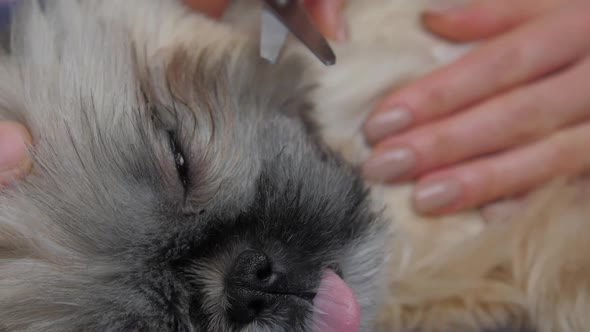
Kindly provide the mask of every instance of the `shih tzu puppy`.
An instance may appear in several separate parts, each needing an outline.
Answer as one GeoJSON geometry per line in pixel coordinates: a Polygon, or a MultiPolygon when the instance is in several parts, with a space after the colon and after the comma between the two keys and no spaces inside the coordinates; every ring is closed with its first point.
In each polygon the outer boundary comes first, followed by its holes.
{"type": "Polygon", "coordinates": [[[435,0],[348,0],[346,10],[350,39],[333,45],[338,64],[326,69],[296,43],[288,45],[275,66],[259,58],[256,35],[259,1],[234,1],[223,22],[215,22],[186,8],[179,0],[19,0],[12,13],[12,22],[0,35],[5,50],[0,55],[0,120],[20,121],[30,129],[35,143],[29,150],[35,164],[29,177],[3,190],[0,196],[0,331],[388,331],[461,332],[538,330],[544,332],[586,331],[590,295],[588,247],[590,192],[584,179],[568,179],[539,191],[507,222],[487,223],[477,209],[432,220],[415,214],[409,202],[412,183],[387,186],[365,183],[358,177],[357,166],[369,151],[360,132],[365,117],[384,93],[455,58],[469,48],[432,37],[420,27],[419,14],[424,5],[435,0]]]}
{"type": "Polygon", "coordinates": [[[22,0],[15,4],[5,49],[0,58],[0,119],[23,122],[33,134],[33,172],[23,181],[3,190],[0,200],[0,331],[279,331],[371,331],[378,299],[380,271],[384,264],[387,224],[370,202],[368,190],[355,169],[324,144],[310,115],[314,106],[309,98],[314,82],[306,80],[305,61],[293,56],[273,66],[258,57],[256,41],[240,31],[189,11],[178,1],[161,0],[91,1],[61,0],[22,0]]]}

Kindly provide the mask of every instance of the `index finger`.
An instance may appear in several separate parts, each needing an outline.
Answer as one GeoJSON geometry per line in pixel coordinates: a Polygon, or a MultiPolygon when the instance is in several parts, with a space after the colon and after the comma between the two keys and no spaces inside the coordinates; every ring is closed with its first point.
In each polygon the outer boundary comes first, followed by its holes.
{"type": "Polygon", "coordinates": [[[581,3],[581,8],[572,7],[534,22],[489,42],[471,51],[458,60],[445,67],[435,71],[386,97],[380,104],[365,125],[365,133],[369,142],[375,143],[392,134],[382,129],[382,118],[391,110],[405,113],[411,120],[412,127],[434,120],[471,105],[481,100],[533,79],[539,78],[560,68],[566,64],[582,56],[590,47],[586,37],[590,30],[590,22],[585,15],[589,3],[581,3]]]}

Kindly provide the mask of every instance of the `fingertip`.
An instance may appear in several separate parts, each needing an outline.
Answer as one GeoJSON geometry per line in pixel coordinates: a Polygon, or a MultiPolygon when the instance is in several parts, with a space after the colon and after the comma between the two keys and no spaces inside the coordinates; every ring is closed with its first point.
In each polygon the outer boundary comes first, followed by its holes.
{"type": "Polygon", "coordinates": [[[467,10],[459,13],[443,15],[437,13],[425,12],[421,15],[421,22],[426,28],[435,34],[450,41],[459,43],[466,42],[470,42],[492,36],[497,29],[492,28],[479,14],[467,10]]]}
{"type": "Polygon", "coordinates": [[[436,7],[426,9],[421,16],[421,22],[428,30],[441,37],[454,42],[469,42],[489,38],[502,32],[513,26],[516,19],[515,14],[506,12],[504,6],[497,5],[486,1],[476,1],[463,6],[457,6],[442,10],[436,7]]]}
{"type": "Polygon", "coordinates": [[[461,182],[455,179],[442,177],[440,178],[420,180],[415,187],[412,199],[413,206],[417,213],[424,215],[433,216],[443,215],[458,211],[462,208],[461,204],[465,191],[461,182]]]}
{"type": "Polygon", "coordinates": [[[29,172],[32,166],[32,161],[26,148],[31,145],[32,139],[27,128],[21,124],[14,122],[0,122],[0,183],[5,184],[12,180],[21,178],[29,172]]]}
{"type": "Polygon", "coordinates": [[[390,136],[398,134],[407,129],[413,124],[413,116],[411,112],[404,107],[398,107],[394,106],[394,107],[387,108],[380,110],[368,117],[363,126],[363,130],[367,143],[373,146],[390,136]]]}
{"type": "Polygon", "coordinates": [[[475,38],[470,30],[463,27],[464,23],[456,17],[452,16],[445,16],[426,12],[421,15],[421,22],[426,28],[437,35],[450,41],[459,42],[465,42],[473,40],[475,38]]]}
{"type": "Polygon", "coordinates": [[[490,186],[486,186],[486,178],[489,174],[489,170],[477,165],[467,163],[447,167],[428,173],[422,175],[417,181],[413,196],[413,202],[416,212],[428,216],[442,216],[463,211],[474,208],[488,202],[490,190],[496,190],[490,186]]]}
{"type": "Polygon", "coordinates": [[[345,0],[306,0],[303,2],[307,11],[322,34],[327,38],[336,41],[343,42],[349,39],[349,30],[343,13],[345,5],[345,0]]]}

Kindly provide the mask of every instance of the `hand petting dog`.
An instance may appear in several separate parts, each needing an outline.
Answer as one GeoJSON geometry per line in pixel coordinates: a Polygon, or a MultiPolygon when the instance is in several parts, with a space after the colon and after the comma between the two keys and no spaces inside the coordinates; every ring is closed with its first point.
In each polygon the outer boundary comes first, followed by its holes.
{"type": "Polygon", "coordinates": [[[478,0],[456,7],[442,1],[424,13],[423,20],[426,26],[442,37],[461,42],[480,41],[480,45],[458,60],[386,96],[366,123],[364,131],[375,152],[364,164],[365,177],[380,180],[390,183],[417,178],[418,184],[414,196],[414,204],[418,212],[426,214],[443,214],[477,206],[524,193],[556,176],[579,174],[590,166],[590,155],[587,144],[590,140],[590,30],[590,0],[478,0]]]}

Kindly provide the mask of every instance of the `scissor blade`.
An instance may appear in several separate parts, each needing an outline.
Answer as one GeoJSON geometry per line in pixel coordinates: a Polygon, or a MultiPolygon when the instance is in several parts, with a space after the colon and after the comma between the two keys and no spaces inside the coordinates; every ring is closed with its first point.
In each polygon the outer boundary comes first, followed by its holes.
{"type": "Polygon", "coordinates": [[[288,29],[292,33],[321,61],[326,65],[333,65],[336,61],[336,57],[327,41],[315,27],[309,16],[300,4],[298,0],[265,0],[266,8],[276,16],[288,29]]]}
{"type": "Polygon", "coordinates": [[[289,32],[286,26],[282,22],[278,20],[276,16],[264,8],[261,15],[261,24],[260,53],[263,58],[274,64],[280,53],[284,45],[289,32]]]}

